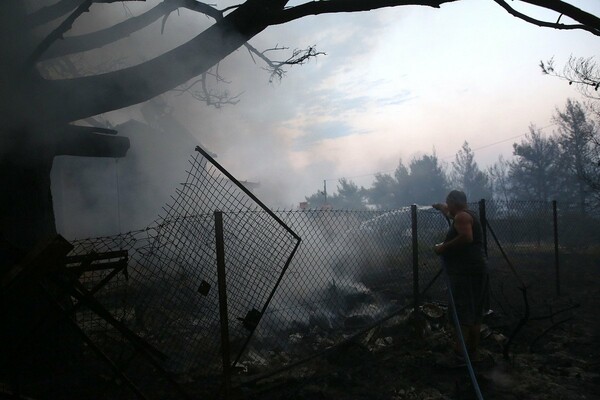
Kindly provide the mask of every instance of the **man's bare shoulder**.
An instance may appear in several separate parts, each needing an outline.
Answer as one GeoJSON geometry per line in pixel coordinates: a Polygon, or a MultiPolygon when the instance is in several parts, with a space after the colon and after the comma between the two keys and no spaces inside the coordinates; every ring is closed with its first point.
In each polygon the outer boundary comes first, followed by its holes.
{"type": "Polygon", "coordinates": [[[462,223],[471,223],[473,222],[473,218],[468,212],[464,211],[459,211],[455,216],[454,218],[455,222],[462,223]]]}

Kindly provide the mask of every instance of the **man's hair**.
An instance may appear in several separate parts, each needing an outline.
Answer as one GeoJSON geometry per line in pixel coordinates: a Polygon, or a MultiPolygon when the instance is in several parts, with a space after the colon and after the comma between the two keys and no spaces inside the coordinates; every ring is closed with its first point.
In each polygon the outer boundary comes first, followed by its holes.
{"type": "Polygon", "coordinates": [[[466,206],[467,204],[467,199],[466,194],[462,191],[456,190],[452,190],[447,196],[446,200],[455,204],[458,205],[466,206]]]}

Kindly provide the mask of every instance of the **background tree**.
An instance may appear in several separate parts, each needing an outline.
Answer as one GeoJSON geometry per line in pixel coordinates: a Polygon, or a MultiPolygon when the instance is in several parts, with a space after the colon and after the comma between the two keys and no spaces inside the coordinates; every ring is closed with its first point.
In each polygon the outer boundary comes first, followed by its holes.
{"type": "Polygon", "coordinates": [[[422,205],[429,205],[443,200],[447,194],[448,188],[447,179],[439,160],[435,154],[430,155],[424,155],[419,158],[414,158],[409,165],[410,173],[408,177],[407,190],[407,194],[412,199],[411,202],[422,205]]]}
{"type": "Polygon", "coordinates": [[[515,198],[526,200],[547,201],[555,199],[559,191],[561,171],[559,167],[559,150],[558,143],[554,139],[545,137],[541,131],[530,125],[530,132],[520,144],[513,144],[513,154],[516,158],[510,162],[509,176],[511,183],[511,190],[515,198]]]}
{"type": "Polygon", "coordinates": [[[457,153],[455,157],[455,161],[453,161],[449,179],[452,187],[463,190],[466,194],[469,201],[476,201],[482,199],[487,199],[491,198],[490,180],[486,173],[480,170],[478,165],[474,158],[474,153],[471,149],[466,141],[465,141],[462,147],[457,153]]]}
{"type": "Polygon", "coordinates": [[[597,131],[593,122],[588,118],[585,108],[581,103],[568,99],[563,111],[557,108],[554,120],[558,127],[558,134],[557,141],[561,149],[560,166],[565,179],[563,183],[563,188],[569,188],[568,193],[572,193],[580,211],[584,214],[594,180],[599,182],[597,174],[600,170],[595,166],[593,161],[594,139],[597,135],[597,131]]]}
{"type": "MultiPolygon", "coordinates": [[[[0,230],[4,240],[23,250],[30,248],[35,242],[56,232],[49,177],[54,157],[61,155],[108,157],[123,157],[129,146],[128,139],[114,135],[116,131],[96,126],[83,126],[81,121],[93,116],[143,102],[199,76],[202,83],[212,67],[269,26],[283,24],[306,16],[329,13],[365,11],[384,7],[414,5],[434,7],[462,0],[349,0],[310,1],[289,6],[287,0],[247,0],[235,6],[221,9],[193,0],[164,0],[142,14],[98,31],[71,37],[64,36],[84,12],[94,10],[94,3],[118,3],[114,0],[0,1],[0,46],[2,52],[0,91],[0,183],[3,189],[0,195],[0,230]],[[124,38],[161,18],[165,21],[169,14],[179,8],[185,8],[208,16],[215,21],[212,25],[188,41],[147,61],[101,73],[60,76],[42,73],[39,62],[93,50],[124,38]]],[[[564,1],[541,2],[537,0],[524,0],[520,2],[539,6],[575,20],[573,24],[541,21],[518,12],[502,0],[494,0],[512,15],[533,24],[560,29],[582,29],[600,36],[600,19],[564,1]]],[[[273,76],[281,76],[284,65],[301,63],[316,53],[313,47],[280,62],[271,61],[261,52],[249,45],[248,49],[265,63],[273,76]]],[[[206,103],[228,101],[205,91],[206,103]]]]}
{"type": "Polygon", "coordinates": [[[305,200],[308,204],[310,208],[315,209],[319,209],[324,208],[328,203],[329,205],[329,196],[326,200],[324,191],[316,190],[318,191],[308,196],[305,196],[305,200]]]}
{"type": "Polygon", "coordinates": [[[340,178],[337,187],[337,192],[332,196],[331,201],[332,206],[337,209],[360,210],[366,209],[366,189],[362,187],[358,187],[354,182],[345,178],[340,178]]]}
{"type": "Polygon", "coordinates": [[[509,173],[510,168],[510,164],[501,154],[496,162],[488,168],[488,174],[493,197],[500,200],[507,201],[511,198],[511,189],[509,173]]]}
{"type": "Polygon", "coordinates": [[[388,174],[377,174],[372,185],[367,191],[368,202],[377,208],[386,210],[399,208],[411,204],[410,197],[408,191],[408,182],[409,174],[408,170],[400,159],[399,164],[395,171],[393,176],[388,174]]]}
{"type": "Polygon", "coordinates": [[[374,182],[367,192],[368,203],[379,209],[394,209],[414,204],[426,205],[441,201],[447,193],[447,179],[436,155],[432,154],[413,158],[407,168],[400,162],[393,176],[388,174],[377,174],[374,182]]]}
{"type": "Polygon", "coordinates": [[[362,187],[358,187],[358,185],[352,181],[345,178],[338,179],[337,192],[331,195],[328,195],[326,200],[324,191],[319,191],[305,198],[311,208],[316,209],[326,207],[330,207],[334,209],[362,210],[366,209],[367,190],[362,187]]]}

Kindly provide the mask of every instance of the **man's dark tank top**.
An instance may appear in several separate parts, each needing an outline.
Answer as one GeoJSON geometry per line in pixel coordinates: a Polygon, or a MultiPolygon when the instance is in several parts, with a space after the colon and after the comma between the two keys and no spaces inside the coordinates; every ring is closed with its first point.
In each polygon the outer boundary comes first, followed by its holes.
{"type": "MultiPolygon", "coordinates": [[[[443,255],[447,265],[448,273],[453,274],[464,274],[484,273],[486,270],[486,261],[484,256],[483,243],[483,232],[481,223],[476,213],[470,210],[463,210],[473,218],[473,241],[466,245],[450,249],[443,255]]],[[[457,237],[458,233],[455,228],[453,223],[448,232],[444,241],[446,242],[457,237]]]]}

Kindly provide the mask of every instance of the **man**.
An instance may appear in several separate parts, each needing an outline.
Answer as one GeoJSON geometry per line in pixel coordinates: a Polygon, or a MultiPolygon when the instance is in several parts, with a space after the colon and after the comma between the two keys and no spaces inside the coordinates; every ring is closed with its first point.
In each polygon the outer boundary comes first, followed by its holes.
{"type": "MultiPolygon", "coordinates": [[[[434,204],[433,207],[439,210],[453,220],[443,243],[437,244],[433,250],[444,258],[448,272],[450,289],[454,298],[455,306],[461,328],[470,358],[478,359],[477,349],[479,344],[480,330],[484,308],[487,303],[488,289],[488,272],[483,247],[483,228],[476,214],[468,209],[466,195],[463,191],[453,190],[448,194],[445,204],[434,204]]],[[[460,342],[456,334],[455,352],[459,357],[462,353],[460,342]]]]}

